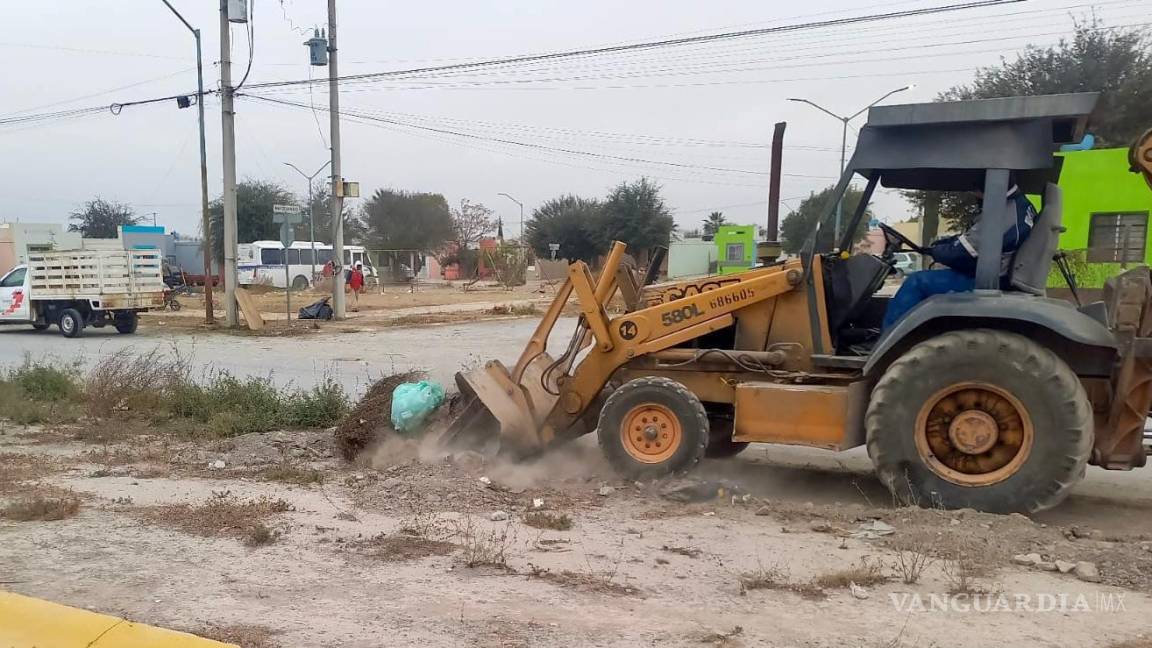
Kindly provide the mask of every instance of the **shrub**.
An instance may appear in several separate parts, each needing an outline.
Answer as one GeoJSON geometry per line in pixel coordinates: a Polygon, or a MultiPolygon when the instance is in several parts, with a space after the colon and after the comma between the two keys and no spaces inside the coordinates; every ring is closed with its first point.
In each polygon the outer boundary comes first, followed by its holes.
{"type": "Polygon", "coordinates": [[[35,363],[26,358],[24,364],[10,372],[9,380],[17,385],[28,398],[40,402],[50,402],[70,400],[76,397],[81,391],[70,374],[62,370],[39,363],[35,363]]]}
{"type": "Polygon", "coordinates": [[[349,402],[342,386],[328,377],[324,383],[306,391],[301,390],[287,400],[285,421],[287,425],[303,427],[327,427],[337,424],[349,411],[349,402]]]}

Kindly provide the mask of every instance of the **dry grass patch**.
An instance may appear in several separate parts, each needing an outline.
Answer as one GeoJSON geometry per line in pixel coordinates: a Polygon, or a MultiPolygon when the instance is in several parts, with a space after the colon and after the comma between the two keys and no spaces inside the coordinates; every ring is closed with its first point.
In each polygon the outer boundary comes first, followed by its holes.
{"type": "Polygon", "coordinates": [[[204,638],[240,646],[240,648],[280,648],[280,644],[272,638],[279,632],[263,626],[251,624],[234,624],[223,626],[211,626],[193,631],[192,633],[204,638]]]}
{"type": "Polygon", "coordinates": [[[0,494],[16,492],[21,491],[27,482],[41,479],[57,471],[59,463],[43,455],[37,455],[6,452],[8,453],[0,453],[0,494]]]}
{"type": "Polygon", "coordinates": [[[823,574],[813,579],[813,584],[824,589],[842,589],[849,588],[853,583],[859,586],[869,586],[885,583],[890,579],[883,573],[884,567],[882,563],[864,557],[858,565],[852,567],[823,574]]]}
{"type": "Polygon", "coordinates": [[[347,543],[347,547],[361,556],[387,562],[398,562],[451,554],[457,547],[454,543],[445,541],[403,534],[390,535],[382,533],[370,538],[347,543]]]}
{"type": "Polygon", "coordinates": [[[561,531],[565,531],[570,530],[573,526],[573,522],[570,516],[564,513],[540,511],[526,513],[523,517],[522,520],[525,525],[536,528],[561,531]]]}
{"type": "Polygon", "coordinates": [[[615,572],[602,573],[590,571],[578,572],[569,570],[553,571],[534,565],[529,565],[530,571],[526,573],[530,577],[540,579],[561,587],[576,589],[582,591],[623,596],[630,596],[639,594],[640,590],[615,581],[615,572]]]}
{"type": "Polygon", "coordinates": [[[264,480],[299,485],[322,484],[325,479],[324,472],[288,462],[283,462],[274,466],[266,468],[257,473],[257,477],[264,480]]]}
{"type": "Polygon", "coordinates": [[[73,517],[79,513],[80,507],[80,499],[72,495],[60,496],[46,496],[38,494],[33,496],[17,500],[0,509],[0,517],[16,521],[56,521],[73,517]]]}
{"type": "Polygon", "coordinates": [[[789,591],[811,600],[818,600],[826,597],[824,590],[816,584],[809,582],[792,582],[787,571],[779,566],[760,567],[755,570],[746,572],[739,577],[740,591],[742,595],[753,590],[768,590],[789,591]]]}
{"type": "Polygon", "coordinates": [[[1139,637],[1110,644],[1105,648],[1152,648],[1152,637],[1139,637]]]}
{"type": "Polygon", "coordinates": [[[241,539],[251,546],[266,544],[275,538],[265,537],[265,531],[272,533],[264,524],[273,516],[294,510],[293,505],[282,499],[272,499],[265,497],[246,499],[239,498],[226,491],[214,493],[206,502],[198,504],[172,504],[142,508],[138,512],[145,520],[190,534],[206,537],[225,536],[241,539]]]}

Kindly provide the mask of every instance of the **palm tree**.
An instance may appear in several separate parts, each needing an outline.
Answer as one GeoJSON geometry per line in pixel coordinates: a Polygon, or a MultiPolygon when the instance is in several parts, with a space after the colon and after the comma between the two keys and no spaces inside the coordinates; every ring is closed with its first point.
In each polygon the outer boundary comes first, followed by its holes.
{"type": "Polygon", "coordinates": [[[716,211],[709,214],[707,218],[702,223],[703,234],[707,236],[710,235],[715,235],[721,225],[727,224],[727,221],[722,212],[716,211]]]}

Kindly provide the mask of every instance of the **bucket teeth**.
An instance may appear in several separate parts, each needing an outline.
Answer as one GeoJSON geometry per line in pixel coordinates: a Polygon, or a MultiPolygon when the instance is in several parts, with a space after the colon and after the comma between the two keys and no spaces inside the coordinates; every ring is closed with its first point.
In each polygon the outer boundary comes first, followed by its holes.
{"type": "Polygon", "coordinates": [[[499,361],[489,361],[482,368],[456,374],[456,382],[467,403],[462,413],[452,423],[440,439],[442,444],[478,450],[489,449],[497,442],[500,453],[521,456],[539,452],[547,446],[550,439],[543,429],[544,422],[559,397],[548,390],[557,391],[554,384],[545,389],[542,378],[553,361],[547,354],[542,354],[529,363],[520,382],[515,382],[507,368],[499,361]]]}

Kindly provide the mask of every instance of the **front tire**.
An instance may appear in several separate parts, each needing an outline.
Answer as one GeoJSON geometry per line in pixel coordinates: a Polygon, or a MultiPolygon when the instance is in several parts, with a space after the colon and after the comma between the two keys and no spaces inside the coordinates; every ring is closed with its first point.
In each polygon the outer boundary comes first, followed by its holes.
{"type": "Polygon", "coordinates": [[[867,446],[879,478],[902,503],[953,509],[967,507],[995,513],[1034,512],[1059,504],[1083,475],[1093,442],[1093,422],[1090,402],[1076,374],[1051,351],[1022,336],[1009,332],[980,329],[947,333],[918,344],[890,365],[874,389],[866,416],[867,446]]]}
{"type": "Polygon", "coordinates": [[[74,338],[80,336],[86,324],[83,316],[77,309],[68,308],[60,312],[58,322],[58,326],[63,336],[69,338],[74,338]]]}
{"type": "Polygon", "coordinates": [[[699,399],[680,383],[663,377],[647,377],[630,381],[614,391],[605,403],[600,415],[597,432],[599,444],[610,464],[623,476],[634,479],[659,477],[687,472],[702,460],[708,443],[708,417],[699,399]]]}
{"type": "Polygon", "coordinates": [[[308,278],[303,275],[297,275],[293,280],[291,286],[293,290],[298,291],[302,291],[308,289],[310,285],[308,278]]]}

